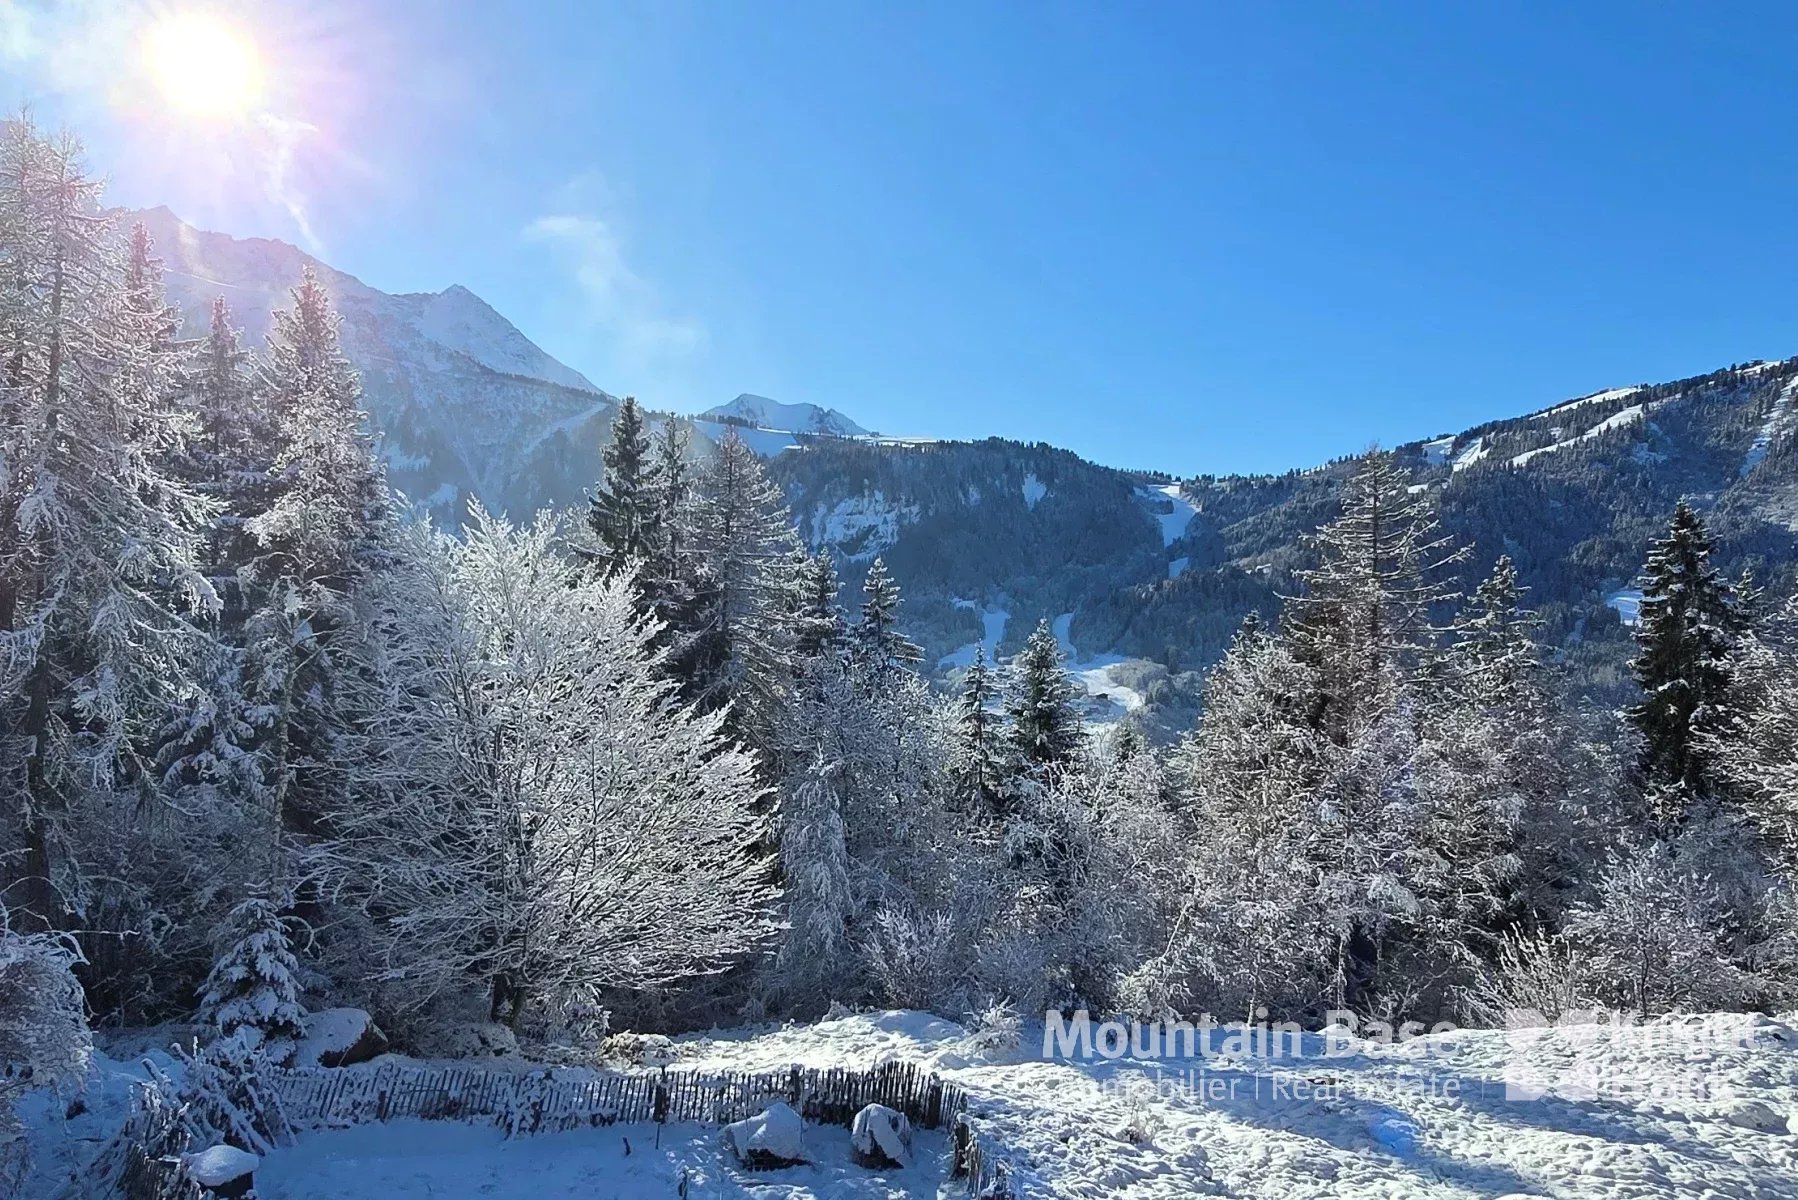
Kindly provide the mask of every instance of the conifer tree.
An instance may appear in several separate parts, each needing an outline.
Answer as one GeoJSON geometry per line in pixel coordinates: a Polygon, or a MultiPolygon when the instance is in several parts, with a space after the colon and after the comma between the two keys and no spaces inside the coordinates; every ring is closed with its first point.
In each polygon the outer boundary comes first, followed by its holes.
{"type": "Polygon", "coordinates": [[[900,600],[900,587],[887,571],[882,560],[876,556],[865,577],[860,618],[851,632],[852,654],[861,666],[877,677],[885,676],[899,669],[914,666],[922,660],[922,650],[897,628],[897,616],[900,600]]]}
{"type": "Polygon", "coordinates": [[[624,398],[612,423],[610,441],[603,451],[604,478],[589,499],[588,524],[602,546],[607,565],[615,569],[628,563],[642,563],[652,554],[658,533],[656,484],[651,456],[651,442],[641,409],[633,397],[624,398]]]}
{"type": "Polygon", "coordinates": [[[771,751],[778,743],[776,724],[791,687],[793,631],[785,624],[793,585],[787,569],[797,540],[786,505],[754,454],[734,428],[727,431],[701,473],[680,536],[683,554],[691,553],[698,580],[687,627],[676,634],[686,637],[687,696],[705,710],[727,709],[732,730],[756,750],[771,751]]]}
{"type": "Polygon", "coordinates": [[[392,515],[385,479],[370,447],[358,376],[341,350],[338,316],[314,271],[307,267],[290,309],[276,312],[258,384],[258,399],[274,413],[276,441],[267,507],[248,524],[257,542],[257,557],[249,570],[259,597],[246,625],[246,692],[260,719],[259,751],[272,795],[272,835],[287,825],[308,824],[322,808],[339,760],[333,743],[343,727],[336,701],[335,654],[350,595],[369,570],[378,566],[392,515]]]}
{"type": "Polygon", "coordinates": [[[165,711],[193,695],[192,661],[205,637],[194,621],[216,607],[216,598],[196,563],[207,507],[167,469],[184,431],[167,401],[177,361],[147,239],[140,239],[136,278],[118,252],[110,219],[99,210],[100,185],[84,172],[78,142],[44,137],[22,119],[0,123],[0,427],[0,855],[10,858],[21,887],[7,897],[21,920],[50,925],[98,898],[84,876],[83,855],[142,810],[121,792],[146,789],[145,757],[165,711]]]}
{"type": "Polygon", "coordinates": [[[299,1001],[298,964],[292,950],[286,925],[276,905],[262,897],[251,897],[233,907],[219,937],[219,954],[202,988],[198,1021],[221,1037],[240,1038],[245,1030],[255,1031],[253,1048],[298,1041],[303,1035],[304,1011],[299,1001]]]}
{"type": "Polygon", "coordinates": [[[832,555],[826,548],[813,555],[803,555],[796,569],[797,603],[794,651],[801,660],[830,657],[840,650],[847,631],[842,611],[836,602],[840,587],[832,555]]]}
{"type": "Polygon", "coordinates": [[[1003,777],[996,717],[989,709],[995,694],[994,674],[987,664],[983,645],[976,645],[974,660],[964,678],[956,712],[956,735],[954,777],[962,795],[988,814],[996,814],[1002,806],[1003,777]]]}
{"type": "Polygon", "coordinates": [[[196,434],[187,448],[184,473],[200,493],[218,504],[206,549],[206,566],[223,604],[222,624],[229,632],[242,622],[246,601],[241,574],[256,557],[256,541],[249,533],[248,522],[266,508],[276,436],[269,409],[253,395],[247,353],[242,348],[225,299],[214,299],[207,333],[185,375],[182,405],[196,425],[196,434]]]}
{"type": "Polygon", "coordinates": [[[1677,506],[1667,535],[1653,546],[1646,565],[1637,641],[1639,651],[1631,666],[1645,698],[1627,711],[1644,738],[1640,770],[1657,820],[1676,826],[1693,803],[1718,796],[1722,782],[1704,737],[1723,728],[1733,673],[1731,656],[1742,629],[1732,588],[1710,561],[1711,541],[1698,515],[1682,500],[1677,506]]]}
{"type": "Polygon", "coordinates": [[[1370,454],[1345,484],[1340,515],[1309,539],[1319,565],[1299,572],[1303,591],[1288,602],[1287,620],[1296,653],[1316,667],[1321,685],[1314,719],[1340,741],[1349,738],[1356,728],[1379,721],[1385,708],[1395,701],[1396,681],[1414,667],[1436,638],[1432,620],[1436,607],[1455,596],[1437,575],[1462,556],[1440,532],[1426,496],[1409,492],[1406,475],[1386,452],[1370,454]]]}
{"type": "Polygon", "coordinates": [[[1042,620],[1010,667],[1005,706],[1011,724],[1010,747],[1024,773],[1037,776],[1071,765],[1085,740],[1081,720],[1074,703],[1080,692],[1064,668],[1061,650],[1048,621],[1042,620]]]}

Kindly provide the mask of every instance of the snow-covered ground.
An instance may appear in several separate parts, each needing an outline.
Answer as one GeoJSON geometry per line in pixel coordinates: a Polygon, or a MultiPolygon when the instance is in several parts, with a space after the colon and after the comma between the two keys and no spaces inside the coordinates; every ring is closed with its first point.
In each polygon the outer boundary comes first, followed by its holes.
{"type": "Polygon", "coordinates": [[[971,599],[957,598],[952,601],[955,607],[977,612],[981,620],[983,633],[980,641],[967,644],[939,659],[939,668],[968,668],[974,663],[976,649],[983,649],[987,663],[992,666],[998,662],[998,649],[1011,615],[1007,610],[983,607],[971,599]]]}
{"type": "Polygon", "coordinates": [[[520,1200],[553,1197],[613,1200],[638,1197],[755,1198],[759,1200],[816,1197],[844,1200],[936,1196],[947,1177],[948,1146],[941,1131],[916,1134],[914,1163],[906,1169],[870,1170],[852,1162],[848,1129],[811,1126],[804,1131],[804,1149],[812,1164],[769,1172],[747,1172],[735,1165],[716,1128],[689,1124],[667,1126],[657,1144],[655,1127],[622,1125],[506,1140],[497,1127],[410,1120],[308,1134],[268,1157],[255,1177],[259,1200],[520,1200]]]}
{"type": "Polygon", "coordinates": [[[1305,1058],[1045,1060],[1038,1025],[1017,1054],[984,1062],[963,1044],[961,1027],[916,1013],[885,1013],[749,1035],[722,1035],[698,1042],[693,1066],[760,1068],[791,1062],[868,1064],[889,1057],[926,1062],[969,1090],[975,1108],[1015,1154],[1026,1194],[1075,1197],[1468,1197],[1525,1196],[1596,1200],[1630,1197],[1798,1197],[1798,1140],[1785,1126],[1798,1108],[1798,1034],[1784,1023],[1739,1014],[1671,1019],[1633,1030],[1594,1026],[1566,1030],[1459,1031],[1394,1046],[1352,1042],[1346,1054],[1327,1058],[1322,1037],[1304,1038],[1305,1058]],[[1565,1095],[1507,1098],[1507,1079],[1527,1086],[1553,1084],[1565,1095]],[[1132,1125],[1148,1135],[1139,1145],[1125,1133],[1132,1125]]]}
{"type": "Polygon", "coordinates": [[[1745,457],[1739,474],[1746,478],[1763,461],[1776,438],[1792,426],[1798,415],[1795,411],[1794,399],[1798,396],[1798,379],[1794,379],[1783,387],[1761,429],[1758,433],[1745,457]]]}
{"type": "MultiPolygon", "coordinates": [[[[1637,423],[1645,417],[1646,405],[1638,404],[1629,406],[1606,418],[1579,435],[1528,451],[1514,457],[1510,460],[1513,467],[1524,467],[1534,458],[1562,449],[1567,446],[1591,440],[1613,430],[1637,423]]],[[[1592,397],[1582,403],[1605,397],[1592,397]]]]}
{"type": "MultiPolygon", "coordinates": [[[[1575,1200],[1798,1197],[1798,1033],[1784,1020],[1737,1014],[1668,1018],[1641,1026],[1450,1032],[1395,1045],[1346,1039],[1334,1049],[1315,1033],[1302,1037],[1297,1054],[1226,1057],[1222,1036],[1212,1035],[1212,1054],[1070,1058],[1045,1054],[1041,1025],[1029,1026],[1015,1051],[981,1051],[960,1025],[914,1011],[858,1014],[812,1025],[721,1031],[678,1039],[680,1069],[767,1070],[798,1064],[864,1069],[892,1059],[925,1064],[964,1088],[990,1142],[1010,1154],[1019,1196],[1173,1198],[1217,1195],[1274,1200],[1523,1196],[1575,1200]]],[[[411,1121],[305,1134],[264,1161],[256,1182],[263,1200],[432,1200],[675,1196],[684,1169],[690,1197],[934,1197],[964,1194],[946,1178],[943,1134],[920,1133],[918,1161],[905,1171],[876,1172],[850,1164],[845,1130],[806,1128],[813,1165],[751,1175],[732,1165],[712,1127],[672,1126],[621,1126],[505,1140],[489,1126],[411,1121]]],[[[65,1122],[63,1102],[34,1096],[24,1108],[41,1164],[20,1200],[47,1200],[81,1168],[120,1115],[134,1068],[105,1058],[97,1061],[86,1112],[65,1122]]]]}
{"type": "Polygon", "coordinates": [[[1178,482],[1151,488],[1139,488],[1139,495],[1153,504],[1155,511],[1154,515],[1161,529],[1164,547],[1172,547],[1186,532],[1198,510],[1196,506],[1186,498],[1178,482]]]}
{"type": "Polygon", "coordinates": [[[1138,691],[1113,679],[1113,669],[1130,661],[1122,655],[1104,654],[1082,660],[1070,637],[1074,613],[1068,612],[1057,616],[1052,623],[1052,631],[1066,660],[1066,668],[1072,679],[1082,687],[1089,697],[1101,702],[1103,711],[1086,713],[1087,721],[1094,723],[1114,721],[1145,704],[1145,697],[1138,691]]]}

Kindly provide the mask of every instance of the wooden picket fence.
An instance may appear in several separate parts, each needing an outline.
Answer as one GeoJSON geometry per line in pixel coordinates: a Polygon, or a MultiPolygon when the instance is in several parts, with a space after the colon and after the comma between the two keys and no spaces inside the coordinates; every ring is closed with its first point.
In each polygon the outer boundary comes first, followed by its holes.
{"type": "Polygon", "coordinates": [[[963,1090],[914,1064],[894,1062],[866,1071],[798,1067],[767,1073],[670,1071],[591,1074],[543,1070],[520,1073],[470,1067],[415,1067],[383,1064],[368,1070],[270,1071],[270,1082],[289,1121],[297,1127],[338,1127],[403,1118],[493,1120],[513,1136],[623,1123],[692,1122],[723,1125],[755,1115],[777,1100],[787,1102],[809,1122],[847,1126],[864,1106],[877,1102],[903,1113],[917,1127],[936,1129],[954,1121],[967,1104],[963,1090]]]}
{"type": "Polygon", "coordinates": [[[1009,1200],[1016,1196],[1011,1161],[1000,1147],[980,1130],[971,1115],[964,1111],[956,1116],[951,1135],[952,1176],[965,1180],[969,1195],[980,1200],[1009,1200]]]}

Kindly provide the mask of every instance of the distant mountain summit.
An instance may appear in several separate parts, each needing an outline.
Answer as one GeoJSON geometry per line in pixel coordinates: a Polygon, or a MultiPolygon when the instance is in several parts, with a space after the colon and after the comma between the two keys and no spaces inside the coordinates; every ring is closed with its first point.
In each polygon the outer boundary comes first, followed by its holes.
{"type": "Polygon", "coordinates": [[[841,437],[857,437],[874,436],[870,432],[834,408],[824,408],[811,403],[785,404],[757,395],[744,392],[731,401],[700,413],[698,419],[719,419],[741,423],[761,429],[796,434],[811,434],[841,437]]]}
{"type": "Polygon", "coordinates": [[[459,520],[471,495],[493,508],[525,513],[545,504],[573,504],[591,484],[616,401],[580,374],[546,353],[474,293],[457,284],[435,293],[386,294],[280,240],[235,237],[196,229],[161,207],[123,215],[146,226],[164,263],[169,300],[183,311],[189,337],[205,331],[214,297],[224,296],[249,348],[261,347],[274,310],[289,305],[289,291],[310,264],[343,316],[343,347],[362,375],[366,402],[393,484],[444,520],[459,520]]]}

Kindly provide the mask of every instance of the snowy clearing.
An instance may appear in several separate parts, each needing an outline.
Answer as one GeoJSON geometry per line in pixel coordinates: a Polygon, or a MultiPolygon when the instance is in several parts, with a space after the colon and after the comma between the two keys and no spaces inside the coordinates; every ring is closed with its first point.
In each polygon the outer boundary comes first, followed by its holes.
{"type": "Polygon", "coordinates": [[[1513,467],[1525,466],[1536,457],[1596,438],[1607,432],[1639,422],[1645,416],[1645,406],[1640,404],[1627,407],[1600,422],[1580,435],[1528,451],[1514,457],[1510,461],[1513,467]]]}
{"type": "Polygon", "coordinates": [[[1793,425],[1794,411],[1794,397],[1798,395],[1798,378],[1786,384],[1775,401],[1770,413],[1747,452],[1740,470],[1740,476],[1745,477],[1752,473],[1766,457],[1773,442],[1793,425]]]}
{"type": "Polygon", "coordinates": [[[658,1147],[655,1126],[617,1126],[506,1140],[498,1129],[457,1123],[410,1121],[312,1133],[268,1157],[257,1177],[257,1192],[262,1200],[443,1200],[462,1197],[519,1198],[578,1196],[601,1200],[645,1196],[812,1198],[889,1200],[892,1196],[934,1196],[946,1179],[947,1141],[940,1131],[919,1131],[917,1162],[905,1169],[872,1170],[852,1163],[848,1129],[808,1126],[803,1134],[811,1165],[761,1172],[746,1171],[734,1162],[717,1128],[678,1124],[664,1129],[658,1147]]]}
{"type": "MultiPolygon", "coordinates": [[[[1747,1014],[1669,1017],[1638,1026],[1452,1032],[1394,1045],[1348,1039],[1333,1052],[1320,1035],[1304,1034],[1297,1054],[1228,1056],[1223,1034],[1212,1035],[1211,1056],[1044,1058],[1042,1025],[1026,1023],[1018,1050],[984,1052],[962,1026],[924,1013],[891,1010],[802,1025],[719,1031],[679,1038],[680,1066],[695,1071],[764,1071],[798,1065],[863,1069],[894,1060],[924,1065],[967,1090],[971,1112],[988,1140],[1007,1154],[1020,1200],[1031,1197],[1445,1198],[1516,1196],[1617,1200],[1798,1197],[1798,1034],[1788,1022],[1747,1014]]],[[[717,1128],[694,1125],[654,1125],[622,1125],[507,1140],[489,1124],[407,1121],[305,1133],[267,1158],[256,1179],[262,1200],[376,1200],[675,1195],[684,1170],[690,1197],[934,1197],[966,1194],[947,1178],[946,1134],[919,1130],[910,1168],[875,1171],[851,1164],[847,1129],[807,1125],[803,1134],[811,1165],[750,1174],[731,1162],[717,1128]]],[[[87,1110],[65,1121],[64,1103],[39,1092],[24,1109],[39,1163],[20,1200],[46,1200],[77,1178],[123,1110],[138,1069],[98,1057],[87,1088],[87,1110]]]]}
{"type": "Polygon", "coordinates": [[[1153,505],[1154,516],[1160,526],[1164,548],[1173,546],[1186,532],[1198,510],[1196,505],[1185,497],[1178,482],[1151,488],[1140,489],[1138,495],[1153,505]]]}
{"type": "Polygon", "coordinates": [[[1041,1058],[1041,1025],[1028,1029],[1020,1052],[990,1064],[971,1057],[960,1026],[922,1014],[893,1011],[755,1034],[718,1035],[689,1044],[699,1066],[761,1069],[787,1062],[868,1064],[891,1056],[928,1063],[968,1090],[974,1107],[1013,1151],[1023,1195],[1082,1197],[1488,1197],[1508,1194],[1598,1200],[1679,1196],[1798,1197],[1798,1140],[1783,1127],[1798,1105],[1798,1034],[1785,1024],[1746,1014],[1667,1019],[1634,1030],[1592,1026],[1568,1030],[1460,1031],[1392,1047],[1357,1042],[1346,1056],[1324,1058],[1321,1037],[1305,1036],[1306,1059],[1138,1059],[1075,1063],[1041,1058]],[[1565,1096],[1507,1100],[1506,1079],[1564,1085],[1565,1096]],[[1758,1104],[1783,1122],[1776,1132],[1749,1128],[1758,1104]],[[1152,1134],[1143,1146],[1122,1135],[1133,1119],[1152,1134]]]}
{"type": "Polygon", "coordinates": [[[982,607],[972,600],[957,598],[952,601],[954,607],[978,612],[984,632],[980,641],[967,644],[939,659],[938,668],[967,668],[973,664],[977,649],[982,649],[989,664],[997,663],[998,649],[1011,615],[1007,610],[982,607]]]}
{"type": "Polygon", "coordinates": [[[1645,595],[1639,588],[1620,588],[1605,597],[1605,604],[1616,611],[1622,624],[1632,626],[1639,624],[1641,605],[1645,595]]]}

